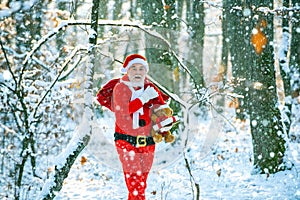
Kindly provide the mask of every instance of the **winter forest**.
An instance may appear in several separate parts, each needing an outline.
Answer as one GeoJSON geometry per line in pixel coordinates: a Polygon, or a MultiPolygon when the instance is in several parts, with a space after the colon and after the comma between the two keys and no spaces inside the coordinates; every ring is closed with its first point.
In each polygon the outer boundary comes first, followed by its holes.
{"type": "Polygon", "coordinates": [[[146,56],[150,69],[148,78],[170,98],[168,103],[181,121],[171,130],[177,139],[172,145],[163,142],[156,144],[155,160],[147,183],[146,199],[165,200],[235,199],[300,199],[300,5],[299,0],[253,1],[219,0],[22,0],[0,0],[1,37],[0,62],[0,143],[1,147],[0,174],[0,199],[15,200],[50,199],[63,200],[67,199],[118,200],[127,198],[126,187],[114,144],[114,113],[100,105],[94,98],[102,85],[113,78],[121,76],[120,69],[126,56],[132,53],[139,53],[146,56]]]}

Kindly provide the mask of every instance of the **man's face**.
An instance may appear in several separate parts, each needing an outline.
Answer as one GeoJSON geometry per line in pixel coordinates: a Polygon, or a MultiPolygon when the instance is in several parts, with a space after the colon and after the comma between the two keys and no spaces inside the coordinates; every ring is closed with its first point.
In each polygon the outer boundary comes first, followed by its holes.
{"type": "Polygon", "coordinates": [[[128,70],[127,73],[130,81],[136,83],[143,83],[146,75],[146,70],[144,66],[142,64],[136,63],[137,64],[133,64],[128,70]]]}

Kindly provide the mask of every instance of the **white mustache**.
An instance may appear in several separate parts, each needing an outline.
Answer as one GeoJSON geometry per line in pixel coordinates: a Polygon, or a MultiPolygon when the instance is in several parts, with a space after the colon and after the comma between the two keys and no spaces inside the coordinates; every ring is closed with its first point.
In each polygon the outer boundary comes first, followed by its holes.
{"type": "Polygon", "coordinates": [[[135,75],[134,78],[142,78],[144,76],[140,75],[135,75]]]}

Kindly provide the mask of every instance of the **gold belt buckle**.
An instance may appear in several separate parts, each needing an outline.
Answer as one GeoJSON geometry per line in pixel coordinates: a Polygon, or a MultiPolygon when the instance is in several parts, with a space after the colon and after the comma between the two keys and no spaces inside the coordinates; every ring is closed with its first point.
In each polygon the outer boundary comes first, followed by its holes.
{"type": "Polygon", "coordinates": [[[146,141],[147,137],[145,136],[137,136],[136,143],[137,143],[137,147],[145,147],[147,144],[147,139],[146,141]]]}

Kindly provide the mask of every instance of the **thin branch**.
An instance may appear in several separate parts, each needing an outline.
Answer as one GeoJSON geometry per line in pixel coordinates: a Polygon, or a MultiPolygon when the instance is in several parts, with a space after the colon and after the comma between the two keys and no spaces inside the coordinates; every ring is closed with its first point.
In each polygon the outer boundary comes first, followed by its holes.
{"type": "Polygon", "coordinates": [[[28,53],[27,54],[27,55],[24,60],[23,65],[26,66],[24,65],[28,64],[29,59],[30,59],[37,50],[45,43],[50,39],[57,34],[62,30],[64,30],[62,29],[68,26],[68,24],[66,23],[61,23],[56,29],[43,37],[35,44],[32,50],[28,53]]]}
{"type": "Polygon", "coordinates": [[[0,42],[1,48],[3,52],[5,59],[5,60],[7,64],[8,69],[11,74],[15,84],[15,89],[17,86],[17,81],[15,76],[14,75],[8,59],[4,46],[2,42],[2,40],[0,37],[0,42]]]}
{"type": "Polygon", "coordinates": [[[185,108],[189,108],[192,107],[192,104],[187,103],[184,101],[179,97],[175,94],[171,92],[166,88],[159,83],[150,76],[148,74],[147,77],[150,81],[154,83],[154,85],[155,85],[166,94],[174,100],[180,104],[185,108]]]}
{"type": "Polygon", "coordinates": [[[82,60],[82,57],[80,56],[71,67],[71,69],[66,72],[63,76],[58,79],[58,81],[62,81],[63,80],[67,78],[65,77],[68,77],[74,70],[82,60]]]}
{"type": "Polygon", "coordinates": [[[201,1],[199,2],[205,3],[209,6],[218,8],[222,9],[222,3],[217,3],[210,1],[201,1]]]}
{"type": "Polygon", "coordinates": [[[222,111],[219,111],[215,106],[214,107],[212,103],[209,103],[211,107],[212,107],[215,112],[216,110],[216,113],[220,115],[224,120],[225,118],[225,121],[229,123],[234,129],[236,133],[238,133],[237,129],[234,125],[233,123],[232,125],[232,123],[225,115],[220,112],[222,111]]]}
{"type": "Polygon", "coordinates": [[[33,57],[33,61],[35,62],[44,69],[49,72],[51,71],[49,66],[48,66],[43,62],[35,57],[33,57]]]}
{"type": "Polygon", "coordinates": [[[4,49],[9,53],[15,55],[13,56],[19,59],[24,59],[24,58],[26,55],[26,53],[21,53],[23,54],[18,53],[13,49],[7,46],[4,46],[4,49]]]}
{"type": "Polygon", "coordinates": [[[70,62],[75,55],[76,57],[77,52],[80,51],[84,50],[87,51],[87,48],[80,47],[76,47],[72,52],[70,55],[65,61],[62,66],[62,68],[52,83],[49,87],[47,91],[45,92],[43,96],[38,103],[35,108],[32,116],[34,119],[36,116],[36,114],[39,107],[44,100],[48,94],[52,89],[56,83],[59,79],[59,78],[63,72],[67,67],[67,66],[70,62]]]}
{"type": "MultiPolygon", "coordinates": [[[[223,93],[216,90],[217,91],[212,92],[208,95],[207,99],[209,99],[213,98],[213,97],[218,95],[223,96],[226,98],[239,98],[243,99],[245,97],[243,96],[238,94],[230,93],[223,93]]],[[[232,126],[236,133],[237,132],[238,132],[236,128],[232,123],[222,112],[218,110],[219,109],[215,107],[212,102],[208,101],[206,101],[216,113],[220,115],[226,122],[232,126]]],[[[224,90],[226,90],[226,88],[221,88],[224,90]]]]}
{"type": "Polygon", "coordinates": [[[23,121],[20,119],[19,119],[17,114],[16,110],[18,110],[14,104],[14,106],[9,102],[11,101],[7,101],[7,103],[11,110],[13,111],[12,114],[16,124],[19,131],[19,133],[23,133],[20,135],[23,135],[24,131],[21,129],[24,127],[20,124],[24,124],[19,121],[20,120],[23,121]]]}
{"type": "Polygon", "coordinates": [[[195,200],[199,200],[200,198],[200,185],[197,183],[196,182],[192,173],[192,171],[188,160],[186,156],[185,152],[183,153],[185,162],[186,165],[185,165],[188,171],[190,176],[190,180],[192,188],[193,194],[195,200]],[[196,190],[193,189],[195,188],[196,190]]]}
{"type": "Polygon", "coordinates": [[[5,87],[13,93],[16,91],[3,82],[0,82],[0,87],[1,85],[5,87]]]}

